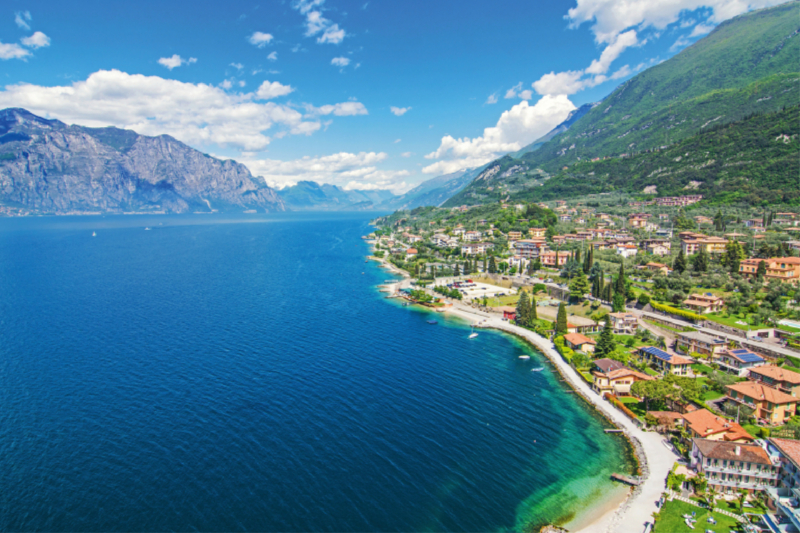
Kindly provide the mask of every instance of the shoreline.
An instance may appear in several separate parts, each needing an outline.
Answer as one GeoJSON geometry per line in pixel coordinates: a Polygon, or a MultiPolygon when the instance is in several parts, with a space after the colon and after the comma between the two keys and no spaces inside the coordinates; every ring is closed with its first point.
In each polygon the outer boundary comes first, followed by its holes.
{"type": "MultiPolygon", "coordinates": [[[[596,502],[561,527],[571,526],[578,527],[575,531],[582,533],[631,533],[644,530],[648,523],[652,525],[652,514],[658,511],[657,503],[665,489],[665,480],[675,461],[679,459],[664,443],[662,437],[656,433],[643,431],[625,415],[595,393],[584,379],[570,366],[563,359],[549,340],[531,331],[509,323],[489,313],[471,308],[456,300],[442,312],[452,314],[475,324],[478,328],[498,330],[515,336],[531,344],[546,357],[559,373],[567,385],[592,408],[621,430],[631,447],[638,463],[642,483],[628,491],[623,497],[596,502]]],[[[403,279],[391,284],[387,283],[380,286],[393,294],[410,282],[411,276],[381,258],[369,256],[394,274],[401,275],[403,279]]]]}

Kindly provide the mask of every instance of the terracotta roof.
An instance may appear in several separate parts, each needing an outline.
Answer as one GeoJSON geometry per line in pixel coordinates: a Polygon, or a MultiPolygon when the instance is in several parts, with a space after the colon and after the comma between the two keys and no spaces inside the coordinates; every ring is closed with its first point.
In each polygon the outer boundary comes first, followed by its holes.
{"type": "Polygon", "coordinates": [[[694,438],[693,441],[704,457],[714,459],[740,461],[769,465],[773,465],[766,451],[760,445],[737,444],[735,443],[694,438]],[[738,448],[739,453],[736,452],[738,448]]]}
{"type": "Polygon", "coordinates": [[[617,369],[605,374],[610,379],[615,379],[631,375],[641,380],[654,380],[655,378],[632,369],[627,368],[617,369]]]}
{"type": "Polygon", "coordinates": [[[573,345],[580,345],[588,343],[595,345],[596,341],[582,334],[578,333],[569,333],[564,335],[564,339],[573,345]]]}
{"type": "Polygon", "coordinates": [[[777,381],[781,381],[795,385],[800,385],[800,373],[795,372],[781,368],[775,365],[769,364],[757,367],[750,370],[751,375],[753,373],[771,378],[777,381]]]}
{"type": "Polygon", "coordinates": [[[800,466],[800,441],[780,438],[770,438],[769,441],[776,447],[777,447],[782,454],[787,457],[793,462],[795,466],[800,466]]]}
{"type": "Polygon", "coordinates": [[[413,248],[409,248],[406,253],[409,254],[415,254],[419,252],[417,250],[413,248]]]}
{"type": "Polygon", "coordinates": [[[753,438],[737,423],[715,415],[706,409],[701,409],[682,415],[688,425],[694,432],[703,437],[722,433],[726,433],[725,440],[729,441],[742,439],[753,440],[753,438]]]}
{"type": "Polygon", "coordinates": [[[774,404],[785,404],[798,402],[798,398],[791,396],[776,389],[751,381],[748,381],[726,386],[728,389],[736,391],[757,400],[765,400],[774,404]]]}
{"type": "Polygon", "coordinates": [[[712,305],[712,303],[708,302],[700,301],[698,300],[688,299],[684,301],[683,300],[683,304],[689,306],[693,305],[696,306],[708,307],[712,305]]]}
{"type": "Polygon", "coordinates": [[[684,419],[684,415],[673,411],[648,411],[647,414],[653,416],[657,419],[667,418],[675,420],[684,419]]]}
{"type": "Polygon", "coordinates": [[[599,368],[602,372],[607,373],[614,370],[625,368],[624,364],[618,361],[606,358],[602,358],[594,361],[595,366],[599,368]]]}

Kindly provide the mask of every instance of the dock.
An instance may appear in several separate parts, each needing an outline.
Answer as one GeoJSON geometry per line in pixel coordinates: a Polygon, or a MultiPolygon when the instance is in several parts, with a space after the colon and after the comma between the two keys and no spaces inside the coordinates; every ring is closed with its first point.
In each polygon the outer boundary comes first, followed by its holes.
{"type": "Polygon", "coordinates": [[[604,432],[607,433],[621,433],[624,431],[620,429],[605,429],[604,432]]]}
{"type": "Polygon", "coordinates": [[[610,477],[614,480],[634,486],[638,486],[642,482],[638,478],[616,473],[612,473],[610,477]]]}

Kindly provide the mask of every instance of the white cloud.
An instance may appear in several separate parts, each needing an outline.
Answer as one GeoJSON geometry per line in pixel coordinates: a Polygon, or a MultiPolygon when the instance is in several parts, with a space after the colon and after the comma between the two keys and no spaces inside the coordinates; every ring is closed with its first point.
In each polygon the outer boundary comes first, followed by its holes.
{"type": "Polygon", "coordinates": [[[680,36],[673,44],[670,48],[670,52],[675,52],[691,44],[691,41],[685,36],[680,36]]]}
{"type": "Polygon", "coordinates": [[[31,30],[29,23],[32,19],[31,15],[29,11],[22,12],[15,12],[15,22],[17,26],[25,30],[31,30]]]}
{"type": "Polygon", "coordinates": [[[351,59],[344,57],[336,57],[331,60],[331,65],[332,65],[340,67],[344,67],[350,64],[351,59]]]}
{"type": "Polygon", "coordinates": [[[306,106],[309,115],[323,115],[348,116],[367,115],[368,112],[365,106],[359,102],[350,101],[331,105],[324,105],[320,107],[306,106]]]}
{"type": "Polygon", "coordinates": [[[224,89],[226,90],[232,88],[233,86],[233,84],[231,80],[224,80],[219,86],[224,89]]]}
{"type": "Polygon", "coordinates": [[[636,30],[631,30],[624,33],[617,35],[614,39],[603,51],[599,59],[593,60],[589,67],[585,69],[585,73],[590,74],[605,74],[609,69],[611,64],[623,51],[629,47],[639,45],[636,30]]]}
{"type": "Polygon", "coordinates": [[[388,155],[383,152],[365,152],[355,153],[342,152],[334,154],[315,157],[307,156],[299,159],[286,161],[269,159],[247,158],[237,158],[238,161],[246,165],[254,175],[262,176],[270,186],[281,188],[295,184],[299,181],[312,181],[337,185],[349,190],[355,189],[368,190],[390,189],[397,192],[409,187],[401,180],[410,174],[405,170],[381,170],[375,166],[387,159],[388,155]]]}
{"type": "Polygon", "coordinates": [[[403,108],[392,106],[390,108],[391,113],[398,117],[403,115],[413,108],[410,107],[405,107],[403,108]]]}
{"type": "Polygon", "coordinates": [[[432,174],[453,172],[460,169],[478,166],[490,161],[505,153],[518,150],[546,133],[565,119],[576,106],[564,95],[553,96],[549,95],[543,97],[533,105],[524,100],[503,113],[495,126],[484,129],[483,136],[472,139],[467,138],[457,139],[449,135],[442,138],[440,148],[424,157],[428,159],[442,159],[422,169],[424,173],[432,174]]]}
{"type": "Polygon", "coordinates": [[[707,24],[698,24],[693,30],[689,36],[690,38],[708,34],[715,28],[715,25],[707,24]]]}
{"type": "Polygon", "coordinates": [[[242,93],[229,93],[213,85],[186,83],[154,76],[147,76],[113,70],[95,72],[84,81],[75,82],[70,85],[49,87],[23,83],[8,85],[0,92],[0,107],[23,107],[37,114],[91,127],[114,126],[131,129],[146,135],[168,134],[193,146],[230,146],[248,150],[262,150],[271,142],[266,132],[273,130],[276,135],[307,135],[321,128],[320,122],[307,117],[291,107],[270,102],[257,102],[263,97],[270,97],[292,90],[287,86],[269,84],[268,90],[263,83],[258,92],[242,93]]]}
{"type": "Polygon", "coordinates": [[[31,55],[30,51],[15,43],[9,44],[4,43],[0,42],[0,59],[4,60],[13,59],[23,59],[26,57],[31,55]]]}
{"type": "Polygon", "coordinates": [[[504,97],[506,99],[511,99],[516,97],[518,92],[522,89],[522,82],[519,82],[519,83],[512,87],[513,88],[508,89],[504,97]]]}
{"type": "Polygon", "coordinates": [[[497,95],[498,94],[494,93],[488,96],[485,104],[496,104],[498,101],[497,95]]]}
{"type": "Polygon", "coordinates": [[[400,143],[402,140],[399,138],[395,140],[394,143],[395,144],[400,143]]]}
{"type": "Polygon", "coordinates": [[[172,70],[185,64],[192,64],[197,62],[196,58],[183,59],[182,57],[177,54],[172,55],[174,56],[161,58],[157,62],[170,70],[172,70]]]}
{"type": "Polygon", "coordinates": [[[414,154],[411,152],[405,152],[400,154],[402,158],[403,157],[405,158],[409,158],[414,154]]]}
{"type": "Polygon", "coordinates": [[[543,95],[568,95],[576,93],[584,88],[584,84],[580,79],[583,75],[583,71],[568,71],[557,73],[553,72],[544,75],[537,81],[532,84],[537,93],[543,95]]]}
{"type": "Polygon", "coordinates": [[[248,37],[248,42],[253,45],[257,46],[259,48],[264,48],[268,44],[270,44],[274,37],[270,34],[257,31],[248,37]]]}
{"type": "Polygon", "coordinates": [[[264,81],[260,86],[256,92],[256,99],[266,100],[286,95],[294,91],[292,87],[287,85],[283,85],[278,82],[274,82],[264,81]]]}
{"type": "Polygon", "coordinates": [[[531,90],[522,90],[524,91],[520,91],[518,95],[520,99],[524,100],[528,100],[532,99],[533,95],[531,90]]]}
{"type": "Polygon", "coordinates": [[[267,57],[268,60],[273,62],[277,61],[278,57],[278,55],[277,51],[272,51],[267,57]]]}
{"type": "Polygon", "coordinates": [[[228,65],[235,68],[238,70],[242,70],[244,67],[244,65],[240,63],[231,63],[228,65]]]}
{"type": "Polygon", "coordinates": [[[327,28],[326,28],[322,36],[317,39],[317,43],[326,43],[337,44],[341,43],[345,36],[346,35],[344,30],[339,28],[338,24],[334,24],[327,28]]]}

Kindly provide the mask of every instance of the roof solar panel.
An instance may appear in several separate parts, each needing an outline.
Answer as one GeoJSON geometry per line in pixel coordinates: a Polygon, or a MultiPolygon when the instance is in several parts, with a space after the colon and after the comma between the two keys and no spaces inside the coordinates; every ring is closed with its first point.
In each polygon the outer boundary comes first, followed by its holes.
{"type": "Polygon", "coordinates": [[[747,362],[756,362],[763,361],[763,358],[751,352],[747,352],[743,354],[737,354],[742,361],[747,362]]]}

